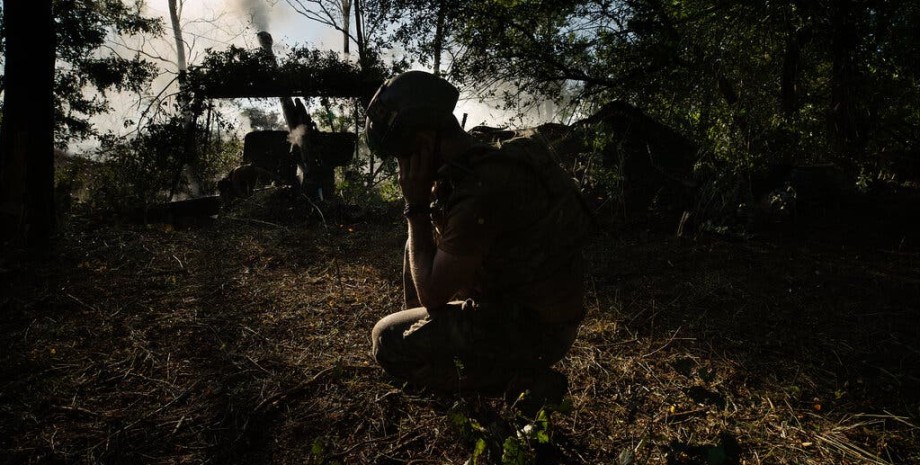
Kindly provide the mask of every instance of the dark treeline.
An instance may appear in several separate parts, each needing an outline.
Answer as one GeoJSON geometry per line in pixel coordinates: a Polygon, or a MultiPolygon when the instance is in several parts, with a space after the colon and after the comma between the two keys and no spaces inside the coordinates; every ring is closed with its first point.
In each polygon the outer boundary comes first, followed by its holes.
{"type": "Polygon", "coordinates": [[[612,100],[625,100],[686,135],[715,155],[747,164],[802,160],[832,160],[852,170],[916,164],[918,117],[917,51],[920,35],[914,26],[920,17],[920,6],[910,1],[792,1],[778,2],[625,0],[621,1],[513,1],[459,2],[444,0],[437,2],[379,1],[395,20],[409,11],[424,20],[405,20],[394,36],[425,58],[438,55],[437,44],[446,44],[453,60],[448,75],[491,92],[497,84],[512,84],[499,92],[511,104],[527,97],[556,99],[587,113],[612,100]],[[435,27],[439,17],[446,28],[435,27]],[[432,35],[435,30],[447,38],[432,35]]]}
{"type": "MultiPolygon", "coordinates": [[[[867,189],[881,182],[910,180],[918,175],[918,135],[920,131],[918,64],[920,4],[905,0],[737,1],[587,0],[575,1],[519,0],[462,1],[452,0],[356,0],[342,10],[337,27],[345,27],[345,44],[356,42],[364,66],[368,56],[395,56],[399,59],[385,65],[395,70],[415,63],[441,73],[476,96],[499,98],[507,108],[526,113],[541,102],[554,101],[559,112],[545,119],[566,124],[586,118],[614,100],[631,105],[694,142],[699,161],[716,161],[722,169],[744,174],[777,164],[831,162],[844,169],[853,183],[867,189]],[[348,25],[352,10],[357,28],[348,25]]],[[[138,158],[146,142],[160,148],[152,135],[172,133],[183,110],[167,99],[138,106],[137,138],[127,142],[101,133],[88,118],[109,111],[104,91],[140,91],[157,75],[156,65],[141,53],[124,57],[106,53],[105,38],[110,34],[162,38],[168,28],[129,1],[86,2],[59,0],[53,2],[53,31],[20,31],[11,16],[37,14],[16,8],[17,2],[4,2],[5,97],[2,170],[3,214],[18,231],[51,231],[50,227],[29,228],[28,223],[54,223],[49,208],[26,205],[25,198],[49,200],[51,196],[25,195],[26,184],[47,191],[48,179],[24,178],[26,160],[52,160],[48,145],[13,148],[16,97],[29,95],[30,106],[47,100],[54,112],[54,138],[58,146],[92,137],[101,138],[112,156],[142,181],[144,194],[130,194],[139,201],[155,201],[157,192],[176,189],[151,183],[144,170],[163,172],[152,178],[175,179],[173,165],[190,162],[180,154],[159,154],[156,160],[138,158]],[[39,86],[16,92],[17,47],[30,47],[18,34],[42,34],[55,36],[54,99],[41,99],[39,86]],[[95,98],[86,98],[85,88],[104,92],[95,98]]],[[[220,171],[239,144],[229,141],[197,156],[198,163],[222,163],[203,172],[220,171]]],[[[230,130],[218,114],[203,111],[206,141],[225,139],[230,130]]],[[[358,105],[331,106],[325,101],[322,121],[335,117],[352,122],[361,117],[358,105]]],[[[294,2],[306,7],[346,3],[294,2]]],[[[604,145],[605,141],[588,141],[588,146],[604,145]]],[[[367,185],[380,186],[370,175],[367,185]]]]}

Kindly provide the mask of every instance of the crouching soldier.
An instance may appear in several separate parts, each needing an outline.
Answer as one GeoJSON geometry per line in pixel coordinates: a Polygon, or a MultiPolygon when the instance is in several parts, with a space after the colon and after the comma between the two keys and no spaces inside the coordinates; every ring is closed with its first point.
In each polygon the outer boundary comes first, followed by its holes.
{"type": "Polygon", "coordinates": [[[410,71],[390,79],[379,89],[367,108],[366,135],[369,147],[381,156],[397,156],[408,230],[404,261],[405,310],[384,317],[372,330],[372,354],[386,372],[409,383],[441,390],[484,390],[505,393],[507,399],[516,402],[523,391],[529,393],[518,406],[533,411],[546,403],[558,403],[568,388],[565,376],[551,367],[568,353],[584,315],[582,245],[594,222],[578,191],[537,133],[487,145],[463,130],[452,113],[460,93],[444,79],[419,71],[410,71]]]}

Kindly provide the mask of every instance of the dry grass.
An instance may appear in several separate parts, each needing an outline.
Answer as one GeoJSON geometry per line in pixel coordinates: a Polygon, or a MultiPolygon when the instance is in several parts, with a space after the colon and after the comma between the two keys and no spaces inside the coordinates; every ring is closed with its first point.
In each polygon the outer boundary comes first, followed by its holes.
{"type": "MultiPolygon", "coordinates": [[[[467,393],[446,396],[402,388],[371,363],[369,331],[378,318],[399,308],[404,227],[397,212],[370,213],[324,207],[325,225],[314,209],[264,198],[210,224],[179,229],[82,221],[62,235],[59,247],[42,259],[7,259],[2,270],[0,326],[0,455],[5,463],[380,463],[462,463],[472,455],[477,437],[488,441],[479,462],[498,463],[502,438],[522,424],[499,399],[467,393]],[[472,435],[453,412],[483,428],[472,435]]],[[[551,443],[533,447],[536,463],[801,464],[920,464],[920,241],[908,230],[862,228],[835,223],[735,242],[711,236],[680,240],[637,225],[605,231],[590,245],[589,314],[571,355],[560,365],[570,378],[571,412],[551,414],[551,443]]]]}

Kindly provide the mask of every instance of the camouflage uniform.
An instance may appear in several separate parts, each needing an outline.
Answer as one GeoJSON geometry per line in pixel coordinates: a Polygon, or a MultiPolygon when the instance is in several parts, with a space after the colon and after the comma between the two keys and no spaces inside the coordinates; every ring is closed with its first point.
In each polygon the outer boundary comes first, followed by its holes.
{"type": "Polygon", "coordinates": [[[565,175],[540,135],[530,134],[495,145],[477,147],[440,169],[435,187],[432,220],[437,248],[456,256],[477,254],[484,257],[474,288],[463,290],[456,300],[439,309],[409,308],[418,305],[408,267],[404,266],[407,309],[388,316],[378,322],[372,333],[374,357],[388,373],[410,382],[442,389],[502,387],[517,371],[547,368],[562,359],[573,343],[583,316],[583,259],[580,246],[591,227],[591,217],[571,179],[565,175]]]}

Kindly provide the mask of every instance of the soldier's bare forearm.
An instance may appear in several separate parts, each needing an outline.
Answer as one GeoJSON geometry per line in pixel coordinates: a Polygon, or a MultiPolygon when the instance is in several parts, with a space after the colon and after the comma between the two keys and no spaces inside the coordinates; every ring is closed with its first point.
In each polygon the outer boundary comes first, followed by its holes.
{"type": "Polygon", "coordinates": [[[408,249],[411,272],[419,303],[431,313],[446,308],[445,304],[461,290],[474,284],[477,272],[483,261],[482,255],[458,256],[439,249],[435,246],[432,234],[432,227],[428,219],[411,216],[409,222],[409,241],[408,249]]]}
{"type": "Polygon", "coordinates": [[[408,218],[408,256],[412,279],[419,302],[428,309],[432,303],[431,298],[430,280],[436,249],[433,239],[431,223],[427,215],[418,215],[408,218]]]}

